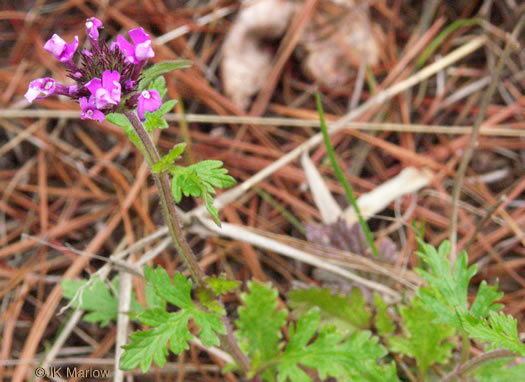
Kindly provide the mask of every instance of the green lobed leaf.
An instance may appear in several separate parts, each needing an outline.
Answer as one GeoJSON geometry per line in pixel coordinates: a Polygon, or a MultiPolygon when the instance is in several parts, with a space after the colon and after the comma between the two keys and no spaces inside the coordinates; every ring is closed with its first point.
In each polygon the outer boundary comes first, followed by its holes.
{"type": "Polygon", "coordinates": [[[431,245],[421,242],[420,245],[425,249],[417,253],[425,262],[430,267],[430,272],[419,268],[415,271],[428,282],[430,288],[420,288],[417,293],[425,304],[426,308],[436,314],[436,322],[449,323],[457,328],[461,328],[460,316],[468,312],[467,293],[468,287],[470,280],[476,272],[476,266],[467,267],[467,254],[463,251],[457,259],[452,274],[450,263],[447,258],[450,249],[450,245],[448,241],[444,241],[440,246],[438,251],[431,245]]]}
{"type": "Polygon", "coordinates": [[[169,126],[168,125],[167,121],[160,116],[161,115],[155,114],[158,112],[149,113],[151,112],[145,112],[145,119],[143,123],[143,125],[146,131],[150,134],[152,133],[154,129],[165,129],[169,126]]]}
{"type": "Polygon", "coordinates": [[[185,60],[175,60],[173,61],[166,61],[155,64],[149,68],[143,71],[140,82],[139,81],[138,90],[140,91],[147,88],[152,81],[166,73],[179,69],[190,68],[192,64],[191,61],[185,60]]]}
{"type": "Polygon", "coordinates": [[[310,288],[308,289],[299,289],[291,291],[288,296],[288,301],[289,305],[293,310],[293,315],[296,319],[309,310],[314,307],[319,307],[321,315],[321,323],[326,324],[334,325],[339,329],[353,331],[359,329],[365,329],[370,327],[370,321],[371,315],[366,306],[366,302],[362,294],[358,288],[353,288],[351,292],[351,297],[332,294],[328,288],[310,288]]]}
{"type": "Polygon", "coordinates": [[[516,382],[523,378],[525,374],[525,362],[517,365],[507,365],[512,361],[511,357],[506,359],[499,359],[484,364],[475,369],[472,374],[477,382],[516,382]]]}
{"type": "Polygon", "coordinates": [[[489,316],[488,321],[474,316],[470,314],[464,316],[462,321],[464,330],[473,338],[482,342],[490,344],[489,349],[503,348],[521,355],[525,355],[525,345],[521,343],[518,335],[517,324],[517,320],[510,315],[506,315],[502,312],[489,311],[489,316]]]}
{"type": "Polygon", "coordinates": [[[217,277],[206,277],[206,282],[212,289],[217,296],[225,294],[231,292],[236,289],[241,285],[241,282],[236,280],[230,280],[225,278],[217,277]]]}
{"type": "Polygon", "coordinates": [[[144,268],[145,279],[151,284],[157,295],[168,302],[182,309],[187,309],[193,307],[193,302],[191,296],[191,291],[192,283],[190,279],[186,279],[182,274],[176,273],[173,278],[173,281],[162,267],[158,267],[154,269],[148,266],[144,268]]]}
{"type": "Polygon", "coordinates": [[[187,342],[194,337],[186,326],[191,317],[199,328],[198,335],[204,345],[208,346],[219,345],[219,339],[217,334],[222,334],[226,332],[220,316],[216,313],[204,311],[194,304],[191,295],[191,280],[187,279],[180,273],[176,273],[171,280],[164,268],[158,267],[154,269],[150,267],[145,267],[144,272],[147,280],[153,288],[157,296],[180,308],[177,313],[168,313],[162,308],[148,309],[137,318],[144,324],[155,327],[149,330],[136,332],[130,336],[131,342],[123,347],[125,351],[122,356],[120,365],[123,370],[130,370],[139,365],[144,373],[150,368],[152,362],[162,367],[166,362],[167,344],[173,353],[178,354],[189,347],[187,342]]]}
{"type": "Polygon", "coordinates": [[[163,76],[159,76],[154,80],[151,83],[148,87],[149,91],[153,89],[157,90],[162,100],[167,92],[167,91],[165,78],[163,76]]]}
{"type": "Polygon", "coordinates": [[[220,314],[221,316],[226,314],[225,310],[221,304],[211,296],[210,295],[207,291],[202,290],[198,290],[197,292],[197,296],[200,302],[208,309],[213,312],[220,314]]]}
{"type": "Polygon", "coordinates": [[[375,321],[375,326],[377,329],[380,336],[386,336],[394,332],[396,328],[395,323],[389,315],[387,310],[388,306],[384,300],[379,294],[375,293],[373,298],[373,302],[376,308],[375,321]]]}
{"type": "Polygon", "coordinates": [[[502,305],[493,303],[503,295],[497,291],[497,285],[490,287],[483,281],[469,311],[467,301],[467,290],[470,279],[476,272],[475,266],[467,267],[467,255],[463,251],[456,261],[452,275],[450,271],[450,263],[446,258],[449,248],[448,242],[444,242],[439,249],[439,253],[430,245],[421,243],[424,250],[418,253],[430,267],[430,271],[416,270],[429,283],[429,287],[419,289],[417,294],[424,303],[425,309],[436,314],[435,322],[448,323],[459,329],[468,333],[471,337],[480,341],[489,343],[491,348],[504,348],[520,354],[525,354],[525,346],[520,342],[517,332],[517,324],[515,319],[502,313],[495,313],[502,305]]]}
{"type": "Polygon", "coordinates": [[[247,354],[252,357],[252,367],[254,368],[275,356],[280,349],[279,342],[281,338],[281,329],[286,323],[287,314],[286,310],[278,309],[278,295],[277,290],[267,285],[252,281],[248,283],[249,292],[240,294],[243,305],[238,308],[238,312],[239,318],[234,322],[238,330],[234,333],[238,339],[242,350],[247,354]]]}
{"type": "Polygon", "coordinates": [[[214,194],[213,187],[219,188],[221,189],[233,186],[236,182],[232,177],[228,175],[228,170],[223,168],[222,169],[223,162],[219,160],[205,160],[192,165],[193,168],[201,180],[201,181],[205,183],[209,191],[214,194]]]}
{"type": "Polygon", "coordinates": [[[145,116],[144,126],[146,130],[150,134],[155,128],[164,129],[168,127],[168,123],[162,116],[172,110],[175,105],[177,104],[177,100],[170,100],[164,102],[159,109],[151,113],[146,111],[145,116]]]}
{"type": "Polygon", "coordinates": [[[479,286],[478,292],[474,301],[472,304],[470,311],[474,316],[482,318],[486,318],[490,311],[496,311],[502,308],[504,304],[494,304],[494,301],[498,300],[503,296],[503,292],[498,292],[498,286],[497,282],[493,287],[488,286],[488,285],[484,279],[479,286]]]}
{"type": "Polygon", "coordinates": [[[389,349],[394,352],[400,353],[415,359],[418,366],[419,374],[422,379],[425,376],[427,369],[432,365],[437,363],[444,364],[448,362],[452,354],[455,344],[446,340],[455,335],[456,331],[452,326],[433,322],[435,317],[434,313],[428,312],[425,308],[422,300],[416,298],[412,300],[411,307],[405,306],[401,307],[401,315],[403,319],[403,328],[406,333],[402,336],[393,336],[388,338],[389,349]]]}
{"type": "Polygon", "coordinates": [[[163,156],[158,162],[153,165],[152,170],[153,173],[157,173],[167,171],[172,164],[184,151],[186,147],[186,143],[179,143],[172,148],[169,153],[163,156]]]}
{"type": "Polygon", "coordinates": [[[171,186],[173,196],[176,202],[180,201],[183,194],[186,196],[203,197],[207,209],[217,225],[220,226],[220,222],[218,216],[218,211],[213,205],[213,199],[211,195],[215,193],[215,188],[225,188],[235,185],[235,181],[222,166],[222,162],[217,160],[207,160],[199,162],[187,167],[173,166],[169,170],[173,176],[171,186]]]}
{"type": "Polygon", "coordinates": [[[188,322],[191,316],[189,312],[185,311],[181,311],[174,313],[168,313],[164,310],[156,308],[145,311],[139,318],[142,323],[156,327],[152,329],[138,332],[131,334],[129,344],[122,347],[125,351],[120,359],[120,368],[123,370],[131,370],[139,365],[143,373],[147,372],[153,362],[160,367],[165,365],[168,352],[168,341],[170,350],[176,354],[188,349],[188,341],[194,337],[187,327],[188,322]]]}
{"type": "Polygon", "coordinates": [[[151,285],[147,284],[145,286],[145,296],[148,308],[159,308],[165,310],[166,308],[166,301],[158,296],[155,292],[155,290],[151,285]]]}
{"type": "MultiPolygon", "coordinates": [[[[102,280],[98,276],[94,276],[87,287],[88,280],[82,280],[78,281],[67,279],[61,281],[63,296],[67,299],[74,299],[71,305],[77,309],[85,310],[87,314],[83,316],[83,320],[93,323],[98,323],[102,327],[106,326],[111,320],[116,320],[118,315],[118,298],[102,280]]],[[[118,292],[118,278],[112,279],[112,288],[118,292]]]]}
{"type": "MultiPolygon", "coordinates": [[[[97,276],[94,276],[89,287],[82,289],[82,293],[78,295],[79,289],[85,286],[88,281],[84,280],[75,281],[73,280],[63,280],[61,283],[64,298],[70,299],[75,298],[73,306],[78,309],[84,310],[89,314],[83,315],[83,321],[98,323],[102,328],[111,320],[116,320],[118,315],[118,298],[115,294],[119,289],[118,275],[113,279],[110,287],[97,276]]],[[[158,298],[153,292],[150,286],[145,286],[146,300],[148,308],[160,307],[165,308],[165,301],[158,298]]],[[[137,300],[134,292],[132,291],[130,311],[126,313],[133,319],[134,319],[146,310],[137,300]]]]}
{"type": "Polygon", "coordinates": [[[377,343],[377,337],[371,337],[369,331],[356,331],[347,338],[345,334],[338,332],[334,326],[324,325],[315,340],[310,343],[320,324],[321,315],[318,309],[314,308],[301,317],[295,326],[291,325],[289,329],[290,340],[284,351],[276,360],[277,364],[275,368],[278,373],[278,382],[284,382],[288,380],[296,382],[308,382],[312,380],[299,365],[317,370],[320,379],[324,380],[328,377],[342,378],[347,381],[363,381],[382,382],[386,380],[399,381],[396,375],[391,371],[396,369],[393,364],[387,365],[382,365],[377,362],[387,354],[385,348],[377,343]]]}
{"type": "Polygon", "coordinates": [[[207,209],[212,218],[219,228],[221,225],[220,218],[219,220],[218,212],[217,208],[213,205],[213,199],[208,189],[203,187],[202,191],[203,195],[202,195],[207,209]]]}

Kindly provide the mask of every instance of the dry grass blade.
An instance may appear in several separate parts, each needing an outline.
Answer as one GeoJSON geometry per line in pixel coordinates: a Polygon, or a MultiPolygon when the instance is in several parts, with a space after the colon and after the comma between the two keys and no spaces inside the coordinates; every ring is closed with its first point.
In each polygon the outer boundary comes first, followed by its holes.
{"type": "MultiPolygon", "coordinates": [[[[464,175],[466,171],[473,154],[474,147],[479,135],[479,131],[485,117],[486,110],[495,91],[502,70],[506,62],[511,51],[512,45],[508,40],[502,55],[499,59],[496,67],[492,76],[491,82],[484,96],[467,146],[461,160],[454,182],[454,186],[452,192],[452,206],[450,230],[451,253],[450,251],[451,264],[455,263],[457,252],[457,238],[458,234],[457,229],[458,209],[457,207],[464,175]]],[[[517,37],[525,21],[525,15],[522,15],[513,32],[513,38],[517,37]]],[[[525,245],[525,236],[522,231],[519,239],[523,240],[523,245],[525,245]]]]}

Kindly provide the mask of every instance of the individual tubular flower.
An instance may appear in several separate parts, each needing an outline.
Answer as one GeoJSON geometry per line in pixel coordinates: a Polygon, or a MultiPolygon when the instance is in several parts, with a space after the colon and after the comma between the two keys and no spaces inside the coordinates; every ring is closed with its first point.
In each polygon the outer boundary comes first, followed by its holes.
{"type": "Polygon", "coordinates": [[[86,28],[86,31],[88,36],[91,41],[97,41],[99,37],[99,33],[98,29],[102,29],[103,25],[101,21],[95,17],[92,17],[87,19],[85,24],[86,28]]]}
{"type": "Polygon", "coordinates": [[[79,45],[79,40],[77,35],[71,44],[67,44],[66,41],[56,34],[55,34],[45,43],[44,48],[45,50],[51,53],[61,62],[65,63],[70,62],[79,45]]]}
{"type": "Polygon", "coordinates": [[[144,111],[153,112],[160,108],[162,104],[161,98],[157,90],[146,90],[142,91],[138,99],[137,104],[137,112],[139,117],[141,121],[145,121],[144,111]]]}
{"type": "Polygon", "coordinates": [[[79,100],[81,111],[80,117],[82,120],[87,119],[98,120],[96,121],[102,122],[105,118],[104,113],[97,109],[95,105],[95,99],[92,95],[89,99],[85,97],[80,98],[79,100]]]}
{"type": "Polygon", "coordinates": [[[34,80],[30,83],[27,91],[24,96],[30,104],[36,99],[42,99],[54,93],[56,88],[56,83],[54,79],[46,77],[47,78],[42,78],[34,80]]]}
{"type": "Polygon", "coordinates": [[[85,84],[85,86],[95,98],[95,104],[98,109],[103,109],[113,105],[119,105],[121,97],[120,73],[116,71],[105,70],[102,76],[102,80],[99,78],[93,78],[92,80],[85,84]]]}
{"type": "Polygon", "coordinates": [[[146,60],[155,56],[153,49],[151,47],[151,40],[149,35],[145,33],[144,29],[140,27],[140,28],[133,29],[128,32],[133,44],[127,41],[122,35],[118,35],[117,40],[118,45],[120,49],[124,54],[129,62],[136,64],[146,60]]]}
{"type": "Polygon", "coordinates": [[[73,98],[77,95],[79,90],[78,85],[74,84],[67,87],[67,95],[73,98]]]}

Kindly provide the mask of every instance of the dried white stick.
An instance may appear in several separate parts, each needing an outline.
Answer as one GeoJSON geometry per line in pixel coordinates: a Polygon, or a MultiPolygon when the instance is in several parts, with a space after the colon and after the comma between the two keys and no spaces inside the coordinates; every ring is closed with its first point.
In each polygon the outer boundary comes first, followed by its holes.
{"type": "MultiPolygon", "coordinates": [[[[214,11],[196,20],[195,24],[202,26],[222,18],[234,12],[238,8],[234,6],[229,6],[214,11]]],[[[154,43],[161,45],[184,35],[190,32],[192,30],[186,25],[177,28],[160,36],[155,39],[154,43]]]]}
{"type": "Polygon", "coordinates": [[[336,202],[317,169],[306,152],[301,157],[301,163],[306,175],[307,181],[314,200],[314,202],[321,215],[322,221],[325,224],[335,223],[342,213],[342,210],[336,202]]]}
{"type": "MultiPolygon", "coordinates": [[[[419,169],[412,167],[407,167],[396,176],[380,185],[373,190],[360,196],[357,201],[363,217],[367,220],[388,206],[392,202],[402,196],[409,193],[414,192],[429,184],[432,179],[433,175],[432,171],[428,169],[419,169]]],[[[347,223],[351,226],[358,220],[352,205],[343,212],[347,223]]]]}
{"type": "Polygon", "coordinates": [[[395,300],[400,299],[400,294],[385,285],[368,280],[357,275],[339,266],[331,264],[325,260],[303,251],[272,239],[259,235],[243,228],[243,227],[227,223],[222,223],[221,228],[217,227],[213,221],[207,218],[202,218],[198,220],[205,228],[219,235],[246,242],[265,249],[280,253],[280,254],[331,272],[338,275],[367,287],[371,289],[384,294],[395,300]]]}
{"type": "Polygon", "coordinates": [[[115,357],[114,382],[122,382],[124,378],[124,371],[121,370],[120,365],[120,357],[124,352],[123,345],[126,345],[128,336],[129,317],[127,313],[129,312],[131,303],[132,285],[132,276],[127,272],[120,271],[119,274],[119,302],[117,324],[117,329],[115,345],[115,357]]]}

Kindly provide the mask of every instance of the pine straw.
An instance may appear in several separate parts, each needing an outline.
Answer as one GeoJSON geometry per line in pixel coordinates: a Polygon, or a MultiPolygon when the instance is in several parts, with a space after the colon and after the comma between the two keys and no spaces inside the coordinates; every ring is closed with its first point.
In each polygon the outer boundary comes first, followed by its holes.
{"type": "MultiPolygon", "coordinates": [[[[74,365],[113,369],[117,327],[101,328],[79,321],[80,315],[57,314],[64,303],[58,282],[64,278],[86,277],[98,271],[120,269],[116,261],[104,268],[99,256],[138,260],[145,254],[172,272],[182,266],[171,246],[166,247],[156,193],[140,155],[116,126],[78,120],[78,106],[51,97],[28,108],[22,96],[30,80],[48,75],[64,81],[66,73],[42,48],[46,38],[56,31],[69,41],[74,35],[84,36],[83,19],[95,15],[104,22],[107,37],[141,25],[157,39],[155,62],[183,57],[195,61],[194,67],[167,76],[170,97],[183,100],[158,142],[164,151],[187,136],[190,151],[185,160],[220,159],[243,186],[240,191],[222,193],[222,217],[231,233],[221,237],[203,229],[201,210],[190,199],[181,204],[193,232],[192,243],[209,275],[224,272],[239,280],[270,280],[284,294],[297,282],[320,283],[311,265],[321,266],[327,255],[346,272],[355,269],[371,271],[382,265],[365,263],[337,251],[315,250],[281,210],[303,223],[320,220],[310,193],[304,187],[306,177],[295,155],[281,159],[304,142],[314,142],[318,127],[312,83],[301,75],[293,51],[305,22],[310,18],[317,1],[309,1],[281,42],[267,84],[255,99],[249,112],[243,112],[223,94],[216,68],[220,47],[240,3],[226,1],[215,7],[199,0],[175,7],[176,1],[74,0],[51,3],[40,1],[12,2],[1,11],[0,126],[0,330],[0,378],[17,382],[30,377],[37,364],[45,358],[47,365],[74,365]],[[304,251],[315,260],[289,260],[285,252],[304,251]],[[272,203],[253,188],[254,184],[272,198],[272,203]],[[61,325],[66,325],[59,340],[57,335],[61,325]],[[55,345],[45,354],[48,343],[55,345]]],[[[431,186],[416,195],[407,196],[372,221],[373,231],[390,232],[399,225],[390,236],[400,248],[399,260],[390,272],[407,275],[403,282],[369,281],[399,294],[418,281],[409,270],[417,264],[415,235],[410,222],[426,221],[426,239],[434,245],[449,237],[452,181],[479,109],[479,102],[489,83],[488,78],[523,7],[509,10],[513,2],[494,2],[490,13],[480,4],[459,11],[442,2],[435,8],[416,9],[404,2],[371,1],[371,18],[385,31],[385,60],[372,71],[378,83],[376,93],[390,95],[377,101],[357,67],[353,80],[335,89],[323,89],[327,118],[339,127],[331,140],[357,194],[369,191],[409,166],[429,166],[437,174],[431,186]],[[482,39],[484,43],[458,57],[457,62],[435,67],[430,76],[412,83],[405,82],[416,72],[415,61],[444,27],[459,18],[484,17],[481,27],[462,27],[446,38],[424,70],[455,50],[482,39]],[[369,106],[341,122],[350,99],[369,106]],[[405,222],[395,218],[416,207],[405,222]]],[[[513,52],[494,96],[488,105],[475,152],[467,171],[458,208],[458,248],[469,247],[469,261],[480,264],[476,282],[500,280],[507,312],[516,316],[523,328],[524,246],[525,205],[524,152],[524,58],[522,49],[513,52]]],[[[177,374],[177,380],[221,380],[219,371],[227,357],[217,349],[203,353],[195,342],[189,351],[157,372],[177,374]]],[[[324,158],[324,147],[312,143],[311,157],[333,193],[345,204],[342,189],[324,158]]],[[[136,276],[132,282],[140,302],[144,302],[142,278],[136,276]]],[[[228,304],[237,305],[239,296],[231,296],[228,304]]],[[[231,373],[225,379],[238,380],[231,373]]],[[[341,288],[349,281],[339,280],[341,288]]]]}

